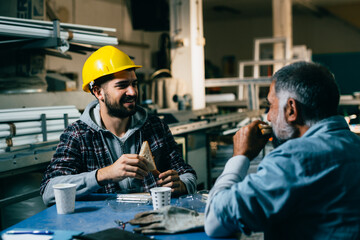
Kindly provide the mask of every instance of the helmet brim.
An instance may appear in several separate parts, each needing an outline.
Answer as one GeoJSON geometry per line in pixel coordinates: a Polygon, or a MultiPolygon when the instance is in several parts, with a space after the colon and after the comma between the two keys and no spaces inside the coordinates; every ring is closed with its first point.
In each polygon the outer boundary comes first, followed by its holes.
{"type": "MultiPolygon", "coordinates": [[[[130,69],[137,69],[143,67],[140,65],[125,65],[127,66],[123,66],[118,68],[113,71],[107,73],[99,76],[98,78],[93,81],[95,81],[100,78],[119,72],[130,69]]],[[[90,84],[86,84],[82,86],[83,91],[88,92],[90,92],[89,85],[90,84]]]]}

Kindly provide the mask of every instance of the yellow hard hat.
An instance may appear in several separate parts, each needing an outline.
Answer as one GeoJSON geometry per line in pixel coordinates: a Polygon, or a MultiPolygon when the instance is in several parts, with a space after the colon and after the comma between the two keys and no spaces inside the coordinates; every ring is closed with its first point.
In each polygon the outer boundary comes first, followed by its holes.
{"type": "Polygon", "coordinates": [[[82,89],[86,92],[90,92],[89,88],[89,84],[97,79],[101,77],[121,71],[132,68],[138,68],[143,67],[139,65],[135,65],[128,55],[121,51],[115,47],[111,46],[105,46],[100,48],[96,51],[90,55],[90,56],[86,61],[83,67],[82,74],[83,82],[82,89]]]}

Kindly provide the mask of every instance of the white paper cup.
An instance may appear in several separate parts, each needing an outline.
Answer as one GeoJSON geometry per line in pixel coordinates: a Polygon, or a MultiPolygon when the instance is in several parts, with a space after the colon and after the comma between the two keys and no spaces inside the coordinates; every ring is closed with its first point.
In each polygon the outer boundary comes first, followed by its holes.
{"type": "Polygon", "coordinates": [[[156,188],[151,188],[150,190],[152,197],[152,199],[153,209],[156,210],[160,208],[165,206],[170,205],[171,195],[171,188],[169,187],[154,187],[156,188]]]}
{"type": "Polygon", "coordinates": [[[57,212],[59,214],[66,214],[74,212],[75,206],[76,186],[76,184],[71,184],[66,183],[62,184],[57,184],[53,186],[56,204],[57,212]]]}

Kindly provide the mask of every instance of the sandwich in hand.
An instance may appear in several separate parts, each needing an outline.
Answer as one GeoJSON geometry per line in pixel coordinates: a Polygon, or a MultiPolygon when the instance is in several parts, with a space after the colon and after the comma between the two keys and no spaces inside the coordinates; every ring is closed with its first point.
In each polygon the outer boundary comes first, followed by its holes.
{"type": "Polygon", "coordinates": [[[272,133],[272,127],[270,125],[264,124],[259,124],[259,128],[261,132],[262,135],[265,136],[270,136],[272,133]]]}
{"type": "Polygon", "coordinates": [[[158,172],[159,173],[156,167],[155,162],[150,149],[149,145],[147,141],[144,141],[141,147],[139,155],[145,158],[147,167],[150,172],[157,173],[158,176],[158,172]]]}

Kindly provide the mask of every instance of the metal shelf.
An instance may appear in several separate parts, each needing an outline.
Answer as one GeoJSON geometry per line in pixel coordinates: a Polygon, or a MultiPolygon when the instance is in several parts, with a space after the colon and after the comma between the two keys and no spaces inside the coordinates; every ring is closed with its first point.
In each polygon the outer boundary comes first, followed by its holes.
{"type": "MultiPolygon", "coordinates": [[[[60,53],[64,53],[70,49],[70,44],[87,44],[100,46],[109,45],[117,45],[118,41],[116,37],[110,36],[103,31],[116,32],[116,29],[112,28],[95,27],[91,26],[70,24],[62,24],[59,20],[55,20],[52,22],[48,21],[44,21],[6,17],[0,17],[0,36],[3,36],[7,38],[0,42],[0,48],[4,50],[41,48],[50,48],[57,49],[60,53]]],[[[75,51],[80,47],[74,47],[75,51]]]]}
{"type": "Polygon", "coordinates": [[[27,147],[28,149],[21,150],[2,154],[0,154],[0,178],[2,178],[22,173],[29,172],[37,170],[42,169],[49,163],[55,151],[58,141],[54,141],[50,142],[45,142],[40,145],[40,147],[36,147],[37,145],[28,145],[23,147],[27,147]]]}
{"type": "Polygon", "coordinates": [[[177,135],[192,132],[201,130],[233,123],[237,123],[245,119],[246,118],[252,118],[261,116],[261,114],[265,111],[263,110],[255,110],[253,111],[249,111],[238,113],[232,113],[224,115],[219,115],[213,118],[211,118],[199,121],[186,123],[172,124],[169,125],[170,131],[171,131],[173,135],[177,135]]]}

